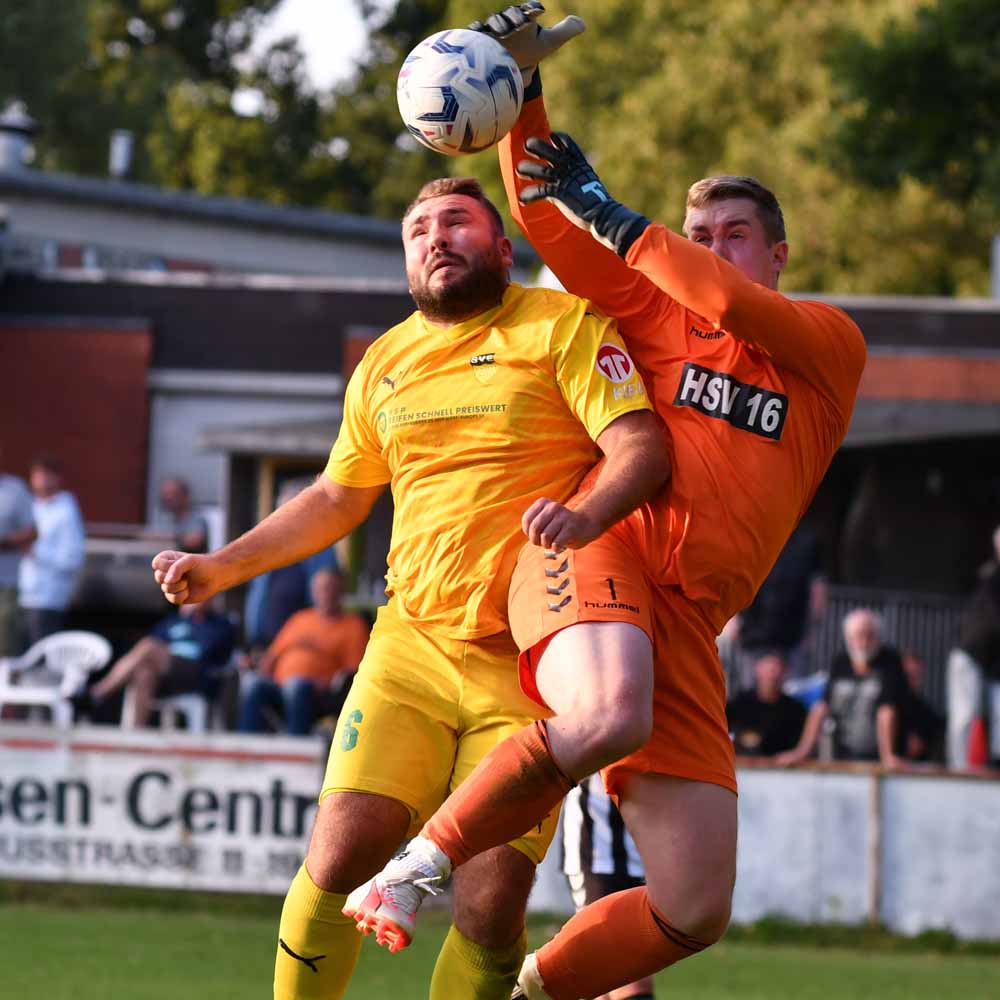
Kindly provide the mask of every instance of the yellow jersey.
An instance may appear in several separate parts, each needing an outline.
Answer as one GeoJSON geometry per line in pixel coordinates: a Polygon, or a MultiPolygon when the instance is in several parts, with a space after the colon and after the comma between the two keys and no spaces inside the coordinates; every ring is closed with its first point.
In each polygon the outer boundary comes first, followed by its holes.
{"type": "Polygon", "coordinates": [[[498,307],[448,328],[435,327],[417,311],[371,344],[346,388],[342,425],[324,473],[341,486],[368,487],[390,483],[395,506],[386,587],[404,618],[471,640],[507,629],[507,592],[517,553],[525,540],[519,525],[523,512],[540,495],[565,502],[601,454],[594,441],[610,423],[627,412],[650,409],[644,386],[612,321],[575,295],[511,284],[498,307]]]}

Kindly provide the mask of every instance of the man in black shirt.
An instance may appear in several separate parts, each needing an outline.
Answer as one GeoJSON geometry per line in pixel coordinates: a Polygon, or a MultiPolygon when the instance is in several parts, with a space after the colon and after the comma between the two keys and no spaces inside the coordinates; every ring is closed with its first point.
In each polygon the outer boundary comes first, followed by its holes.
{"type": "Polygon", "coordinates": [[[755,688],[739,693],[728,703],[726,709],[729,727],[736,754],[746,756],[772,756],[791,749],[798,744],[806,717],[806,710],[801,702],[783,693],[782,686],[786,671],[785,661],[778,652],[760,655],[754,664],[755,688]]]}
{"type": "Polygon", "coordinates": [[[835,657],[823,697],[811,707],[801,739],[795,748],[777,757],[779,763],[789,765],[800,763],[810,756],[816,745],[823,724],[828,717],[834,721],[834,758],[842,760],[879,761],[884,767],[899,768],[904,762],[895,752],[906,685],[900,657],[896,650],[883,644],[881,617],[871,610],[859,608],[846,615],[843,624],[845,650],[835,657]]]}

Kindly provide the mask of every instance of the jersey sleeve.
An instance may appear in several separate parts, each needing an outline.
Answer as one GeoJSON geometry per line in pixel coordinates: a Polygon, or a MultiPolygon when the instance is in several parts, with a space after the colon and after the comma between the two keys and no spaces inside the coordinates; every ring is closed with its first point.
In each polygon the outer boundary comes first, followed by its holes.
{"type": "Polygon", "coordinates": [[[608,425],[625,413],[652,409],[642,380],[613,321],[587,309],[588,304],[581,300],[576,307],[554,324],[550,351],[558,385],[566,403],[586,429],[594,441],[608,425]]]}
{"type": "Polygon", "coordinates": [[[542,97],[525,102],[519,121],[499,145],[499,158],[510,210],[514,219],[534,248],[568,291],[590,300],[603,312],[617,320],[621,333],[629,343],[638,338],[663,338],[663,316],[673,305],[661,289],[639,271],[631,268],[615,253],[596,241],[590,233],[575,226],[550,202],[544,200],[523,206],[518,199],[519,191],[535,181],[517,176],[516,167],[521,160],[534,158],[524,147],[525,140],[533,136],[548,138],[551,132],[542,97]]]}
{"type": "Polygon", "coordinates": [[[391,479],[391,473],[376,432],[366,399],[367,365],[362,361],[354,371],[345,393],[341,426],[327,463],[325,475],[338,485],[362,488],[387,484],[391,479]]]}
{"type": "Polygon", "coordinates": [[[651,224],[627,252],[627,263],[648,278],[670,296],[720,329],[771,358],[775,365],[802,376],[848,417],[866,359],[865,341],[858,327],[843,311],[824,303],[795,300],[751,280],[734,266],[711,251],[658,224],[651,224]]]}

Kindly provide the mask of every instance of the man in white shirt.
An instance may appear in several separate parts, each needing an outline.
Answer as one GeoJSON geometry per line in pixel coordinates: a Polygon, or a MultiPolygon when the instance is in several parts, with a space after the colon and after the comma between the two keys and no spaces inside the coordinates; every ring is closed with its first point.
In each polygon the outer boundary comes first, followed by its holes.
{"type": "Polygon", "coordinates": [[[58,460],[47,456],[35,459],[30,469],[29,481],[33,496],[33,514],[38,533],[37,540],[21,561],[19,569],[19,597],[29,644],[63,628],[78,574],[85,560],[85,532],[81,513],[74,495],[62,488],[62,467],[58,460]]]}
{"type": "Polygon", "coordinates": [[[0,656],[16,656],[23,650],[21,619],[18,601],[18,569],[23,553],[36,537],[31,496],[22,478],[2,472],[3,456],[0,452],[0,656]]]}

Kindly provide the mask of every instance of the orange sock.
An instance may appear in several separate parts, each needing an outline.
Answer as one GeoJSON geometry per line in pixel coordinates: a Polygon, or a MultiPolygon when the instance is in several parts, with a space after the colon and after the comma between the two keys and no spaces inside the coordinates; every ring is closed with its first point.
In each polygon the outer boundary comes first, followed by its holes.
{"type": "Polygon", "coordinates": [[[575,1000],[582,996],[597,996],[651,975],[706,948],[707,944],[692,938],[673,928],[666,919],[653,908],[644,886],[608,895],[586,906],[567,922],[554,938],[537,951],[535,955],[546,994],[554,1000],[575,1000]]]}
{"type": "Polygon", "coordinates": [[[490,752],[429,820],[421,832],[422,836],[433,841],[451,860],[454,868],[478,854],[522,836],[542,821],[575,784],[563,774],[551,756],[544,722],[536,722],[503,741],[490,752]]]}

